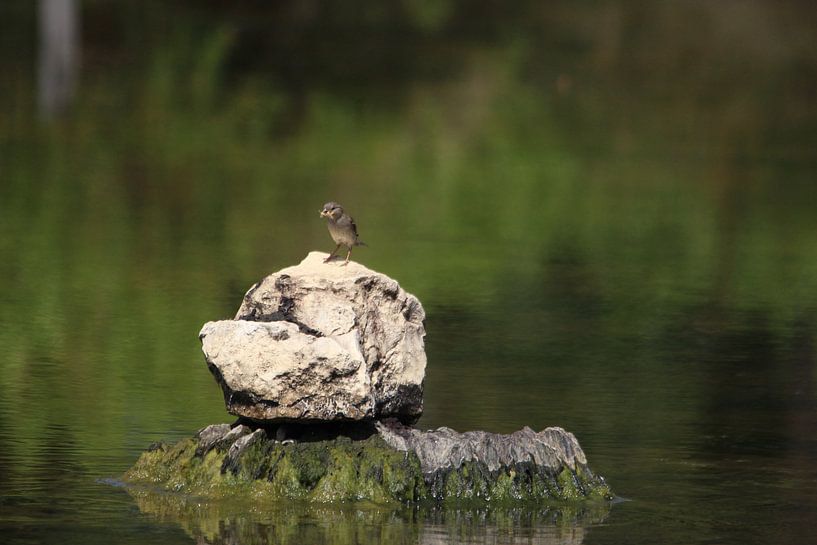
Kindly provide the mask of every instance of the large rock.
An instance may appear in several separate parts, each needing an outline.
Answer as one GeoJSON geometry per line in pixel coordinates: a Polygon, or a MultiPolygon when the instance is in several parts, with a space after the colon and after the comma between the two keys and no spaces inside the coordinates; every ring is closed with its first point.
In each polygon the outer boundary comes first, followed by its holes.
{"type": "Polygon", "coordinates": [[[202,327],[200,337],[207,364],[222,388],[227,409],[232,414],[261,422],[300,421],[322,422],[374,420],[393,417],[407,423],[415,422],[422,414],[423,384],[426,362],[424,347],[424,311],[418,299],[403,290],[395,280],[353,262],[343,267],[339,262],[324,263],[325,253],[311,252],[300,264],[267,276],[247,292],[234,320],[210,321],[202,327]]]}
{"type": "Polygon", "coordinates": [[[605,480],[591,471],[575,437],[561,428],[549,428],[537,433],[527,428],[509,435],[475,432],[459,433],[447,428],[423,431],[403,426],[393,421],[302,426],[286,424],[292,439],[277,441],[275,427],[253,429],[244,425],[213,425],[203,429],[195,437],[184,439],[173,445],[157,444],[143,454],[123,478],[126,483],[151,486],[192,496],[217,499],[236,498],[251,499],[256,506],[276,501],[301,500],[320,502],[364,501],[378,503],[397,502],[411,504],[471,502],[498,504],[533,502],[542,505],[589,500],[610,500],[613,496],[605,480]]]}

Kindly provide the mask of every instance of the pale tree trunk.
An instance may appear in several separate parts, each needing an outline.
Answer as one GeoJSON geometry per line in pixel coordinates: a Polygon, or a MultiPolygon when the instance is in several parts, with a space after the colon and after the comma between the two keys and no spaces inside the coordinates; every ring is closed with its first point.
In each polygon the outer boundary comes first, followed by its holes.
{"type": "Polygon", "coordinates": [[[51,118],[63,112],[73,99],[77,87],[80,62],[80,45],[79,12],[76,0],[39,0],[39,37],[40,41],[38,83],[39,112],[45,118],[51,118]]]}

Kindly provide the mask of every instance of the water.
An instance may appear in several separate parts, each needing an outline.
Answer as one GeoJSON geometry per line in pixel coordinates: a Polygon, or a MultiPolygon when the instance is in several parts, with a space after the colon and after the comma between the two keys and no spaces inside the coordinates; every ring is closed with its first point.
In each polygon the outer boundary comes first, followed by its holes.
{"type": "Polygon", "coordinates": [[[552,3],[523,2],[501,9],[492,4],[360,2],[342,10],[295,3],[265,7],[239,2],[223,9],[170,1],[160,5],[84,2],[81,7],[81,74],[64,112],[38,102],[38,21],[35,3],[11,1],[0,6],[0,101],[0,177],[0,529],[4,543],[767,543],[810,542],[817,509],[817,350],[817,172],[816,34],[812,11],[793,3],[552,3]],[[299,261],[309,250],[333,248],[317,210],[327,200],[339,200],[354,215],[368,248],[355,250],[356,259],[397,279],[425,304],[428,359],[424,415],[418,426],[503,431],[559,425],[577,434],[593,469],[604,476],[623,501],[604,507],[437,510],[362,505],[221,505],[121,488],[116,480],[151,441],[174,441],[208,424],[231,420],[200,353],[197,332],[203,322],[233,315],[245,290],[265,274],[299,261]]]}

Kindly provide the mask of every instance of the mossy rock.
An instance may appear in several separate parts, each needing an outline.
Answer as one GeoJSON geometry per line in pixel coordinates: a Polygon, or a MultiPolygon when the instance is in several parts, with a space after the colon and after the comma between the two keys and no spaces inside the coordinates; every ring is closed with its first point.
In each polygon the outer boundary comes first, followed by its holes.
{"type": "Polygon", "coordinates": [[[612,499],[612,494],[607,484],[584,467],[562,468],[558,473],[530,462],[491,471],[479,462],[467,461],[455,468],[449,468],[432,473],[424,472],[415,452],[396,450],[375,433],[364,438],[354,439],[342,435],[329,439],[295,442],[282,442],[269,438],[264,430],[247,431],[232,443],[216,442],[208,448],[202,448],[200,437],[184,439],[173,445],[156,444],[144,453],[122,478],[126,483],[153,487],[204,498],[251,498],[256,502],[287,500],[300,500],[318,502],[356,502],[417,504],[422,503],[477,503],[506,504],[529,502],[556,504],[565,502],[612,499]]]}

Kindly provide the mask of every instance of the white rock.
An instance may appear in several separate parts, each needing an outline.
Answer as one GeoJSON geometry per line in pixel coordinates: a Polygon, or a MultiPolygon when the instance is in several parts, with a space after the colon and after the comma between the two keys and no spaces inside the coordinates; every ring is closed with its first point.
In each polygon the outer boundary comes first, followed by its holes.
{"type": "Polygon", "coordinates": [[[353,262],[344,267],[338,262],[322,263],[326,253],[312,252],[299,264],[268,276],[248,291],[235,319],[206,323],[199,335],[208,365],[223,389],[227,408],[230,413],[260,421],[334,421],[367,420],[395,417],[407,423],[416,421],[422,413],[423,383],[426,363],[423,320],[425,316],[421,303],[388,277],[353,262]]]}

